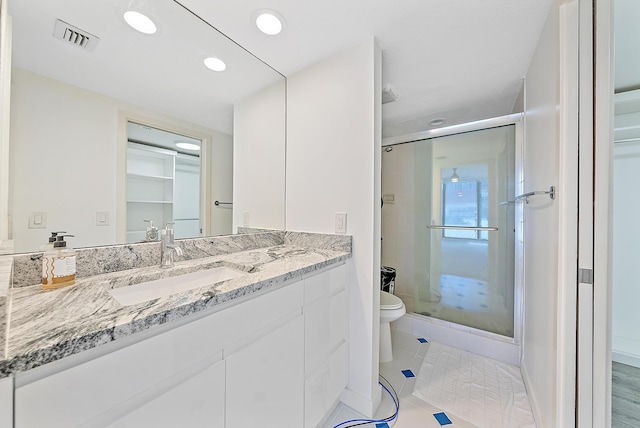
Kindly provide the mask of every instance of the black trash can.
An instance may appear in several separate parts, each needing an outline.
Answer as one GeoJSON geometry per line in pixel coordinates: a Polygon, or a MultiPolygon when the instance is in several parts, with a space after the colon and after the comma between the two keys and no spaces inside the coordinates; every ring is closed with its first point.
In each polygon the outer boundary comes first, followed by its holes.
{"type": "Polygon", "coordinates": [[[395,281],[396,275],[396,271],[394,268],[386,266],[381,266],[381,290],[389,293],[394,294],[395,281]]]}

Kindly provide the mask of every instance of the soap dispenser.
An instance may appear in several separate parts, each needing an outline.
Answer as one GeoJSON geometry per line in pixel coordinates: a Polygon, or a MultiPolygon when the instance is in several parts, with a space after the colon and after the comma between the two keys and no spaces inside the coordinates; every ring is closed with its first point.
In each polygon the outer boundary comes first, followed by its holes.
{"type": "Polygon", "coordinates": [[[42,281],[43,289],[53,289],[72,285],[75,283],[76,271],[76,252],[71,248],[67,246],[67,242],[63,239],[66,237],[72,237],[74,235],[58,234],[52,248],[44,253],[43,258],[42,281]]]}
{"type": "Polygon", "coordinates": [[[59,231],[57,232],[51,232],[51,237],[49,237],[48,242],[47,244],[43,244],[40,248],[40,251],[46,252],[47,251],[54,248],[54,242],[55,242],[58,235],[66,233],[65,231],[59,231]]]}
{"type": "Polygon", "coordinates": [[[158,239],[158,229],[154,224],[153,220],[144,220],[142,221],[150,223],[146,230],[146,240],[147,242],[152,241],[157,241],[158,239]]]}

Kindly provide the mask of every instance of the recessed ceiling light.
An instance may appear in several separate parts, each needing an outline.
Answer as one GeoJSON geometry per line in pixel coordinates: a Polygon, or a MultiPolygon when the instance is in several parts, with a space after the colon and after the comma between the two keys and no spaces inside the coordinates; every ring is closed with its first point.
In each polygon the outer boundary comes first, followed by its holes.
{"type": "Polygon", "coordinates": [[[283,30],[285,22],[283,18],[276,12],[269,10],[260,10],[255,12],[254,12],[253,16],[255,24],[259,30],[265,34],[270,35],[277,35],[283,30]]]}
{"type": "Polygon", "coordinates": [[[223,61],[218,58],[214,57],[209,57],[204,60],[204,65],[208,68],[213,71],[217,71],[218,72],[223,71],[226,69],[226,65],[223,61]]]}
{"type": "Polygon", "coordinates": [[[446,119],[438,118],[430,121],[429,124],[431,126],[439,126],[444,124],[446,119]]]}
{"type": "Polygon", "coordinates": [[[200,151],[200,147],[199,145],[187,142],[184,142],[180,141],[182,142],[177,142],[175,143],[177,147],[187,150],[200,151]]]}
{"type": "Polygon", "coordinates": [[[124,18],[128,25],[140,32],[146,34],[152,34],[156,33],[157,29],[156,25],[150,18],[143,14],[139,12],[135,11],[128,11],[124,13],[124,18]]]}

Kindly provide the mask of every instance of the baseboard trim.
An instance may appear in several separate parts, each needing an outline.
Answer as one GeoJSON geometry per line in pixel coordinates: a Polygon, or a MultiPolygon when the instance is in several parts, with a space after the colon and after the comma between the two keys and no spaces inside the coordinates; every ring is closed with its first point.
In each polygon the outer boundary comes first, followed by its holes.
{"type": "Polygon", "coordinates": [[[530,378],[527,370],[525,361],[523,360],[520,365],[520,369],[523,380],[527,394],[532,410],[535,422],[537,427],[542,427],[542,416],[540,412],[540,408],[538,404],[538,401],[533,390],[531,386],[530,378]]]}
{"type": "Polygon", "coordinates": [[[347,388],[344,389],[341,395],[340,400],[342,403],[368,418],[372,418],[375,412],[379,406],[382,398],[382,387],[377,383],[373,393],[373,398],[369,399],[358,393],[347,388]]]}
{"type": "Polygon", "coordinates": [[[612,361],[635,367],[640,368],[640,356],[623,352],[617,351],[612,351],[612,361]]]}

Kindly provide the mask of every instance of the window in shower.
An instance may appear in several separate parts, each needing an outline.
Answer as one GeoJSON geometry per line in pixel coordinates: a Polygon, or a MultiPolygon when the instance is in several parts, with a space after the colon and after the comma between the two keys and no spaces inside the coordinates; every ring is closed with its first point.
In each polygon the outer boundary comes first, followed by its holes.
{"type": "MultiPolygon", "coordinates": [[[[488,184],[486,180],[478,181],[465,181],[451,182],[447,179],[442,182],[442,201],[443,213],[442,211],[443,224],[452,226],[475,227],[488,226],[488,199],[487,195],[488,191],[488,184]]],[[[443,237],[451,238],[472,239],[488,239],[487,231],[479,230],[442,229],[443,237]]]]}
{"type": "Polygon", "coordinates": [[[393,195],[393,203],[385,203],[382,209],[382,264],[396,269],[395,294],[403,299],[408,311],[514,338],[515,298],[515,205],[502,202],[513,200],[516,188],[515,169],[515,125],[498,127],[428,139],[394,146],[393,150],[382,154],[382,194],[393,195]]]}

